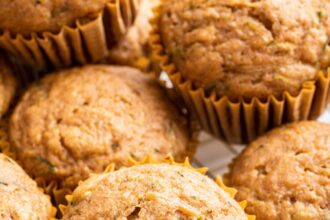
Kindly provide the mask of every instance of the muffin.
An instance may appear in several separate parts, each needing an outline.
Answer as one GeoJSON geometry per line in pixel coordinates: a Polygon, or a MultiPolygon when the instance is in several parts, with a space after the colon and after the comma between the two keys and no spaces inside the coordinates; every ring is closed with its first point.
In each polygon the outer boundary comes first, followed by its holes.
{"type": "Polygon", "coordinates": [[[8,157],[0,153],[0,219],[11,219],[15,220],[28,219],[50,219],[55,216],[54,210],[51,204],[49,197],[43,194],[38,188],[36,183],[23,171],[21,167],[8,157]]]}
{"type": "Polygon", "coordinates": [[[238,191],[236,199],[241,200],[243,199],[248,201],[247,212],[256,215],[257,219],[264,220],[273,220],[277,219],[286,220],[292,219],[307,220],[321,220],[328,219],[330,215],[330,141],[330,125],[311,121],[306,121],[288,125],[274,130],[268,133],[249,144],[242,154],[237,157],[233,162],[230,173],[226,176],[229,185],[235,187],[238,191]]]}
{"type": "Polygon", "coordinates": [[[212,133],[230,140],[252,139],[255,135],[252,130],[260,130],[261,133],[271,127],[287,122],[317,117],[323,110],[327,101],[329,81],[321,71],[326,72],[330,62],[330,49],[329,45],[330,29],[330,17],[327,13],[330,9],[330,3],[325,0],[294,0],[283,4],[275,0],[254,1],[250,0],[226,1],[204,0],[188,0],[178,1],[163,1],[154,24],[153,37],[154,57],[169,74],[171,79],[182,94],[188,96],[191,101],[186,98],[187,103],[198,113],[204,126],[212,133]],[[234,114],[234,121],[237,125],[221,125],[233,122],[227,118],[234,114]],[[241,125],[243,120],[247,128],[233,129],[229,128],[241,125]],[[253,127],[252,122],[257,121],[257,129],[253,127]],[[284,109],[282,105],[290,105],[289,109],[284,109]],[[240,133],[236,131],[244,129],[248,130],[240,133]],[[227,109],[231,113],[226,113],[223,109],[227,109]],[[244,133],[248,133],[248,138],[244,137],[244,133]],[[295,115],[291,109],[298,111],[295,115]],[[238,107],[232,110],[236,104],[238,107]]]}
{"type": "Polygon", "coordinates": [[[14,155],[11,155],[9,151],[10,151],[9,135],[8,132],[8,119],[7,117],[5,118],[0,120],[0,153],[3,153],[10,157],[14,158],[14,155]]]}
{"type": "Polygon", "coordinates": [[[140,61],[146,60],[147,52],[147,43],[151,29],[149,21],[153,15],[153,9],[159,4],[160,0],[142,0],[140,4],[140,8],[133,26],[129,29],[127,34],[119,41],[117,45],[112,48],[109,53],[109,57],[105,60],[108,62],[123,65],[127,65],[141,68],[145,68],[145,62],[140,61]]]}
{"type": "Polygon", "coordinates": [[[64,1],[32,0],[19,0],[17,1],[5,0],[0,2],[0,46],[38,69],[43,69],[47,67],[60,67],[67,66],[78,63],[82,64],[99,61],[105,57],[112,46],[126,34],[127,30],[133,23],[139,6],[139,0],[128,1],[94,0],[76,1],[78,0],[64,1]]]}
{"type": "Polygon", "coordinates": [[[183,166],[166,164],[152,164],[140,165],[129,168],[124,168],[114,172],[97,175],[80,184],[75,190],[70,198],[72,198],[71,204],[65,209],[63,219],[154,219],[218,219],[248,219],[243,210],[228,193],[223,190],[213,181],[207,177],[193,170],[183,166]]]}
{"type": "Polygon", "coordinates": [[[0,120],[2,117],[7,111],[9,107],[11,102],[15,95],[17,84],[12,68],[9,62],[4,56],[0,54],[0,120]]]}
{"type": "Polygon", "coordinates": [[[196,128],[188,123],[187,118],[168,100],[163,91],[154,79],[133,68],[96,65],[65,70],[49,75],[33,86],[26,92],[15,109],[10,121],[10,137],[19,160],[28,173],[33,177],[57,181],[67,188],[74,188],[79,181],[87,178],[91,172],[102,172],[108,164],[114,163],[119,167],[130,164],[129,157],[140,159],[150,154],[160,159],[171,153],[179,162],[194,153],[197,131],[191,129],[196,128]]]}

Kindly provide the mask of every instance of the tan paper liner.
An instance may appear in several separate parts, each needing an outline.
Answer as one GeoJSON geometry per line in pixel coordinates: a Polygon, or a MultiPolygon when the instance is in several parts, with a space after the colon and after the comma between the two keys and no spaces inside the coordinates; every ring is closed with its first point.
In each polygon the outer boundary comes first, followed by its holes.
{"type": "Polygon", "coordinates": [[[325,73],[320,71],[314,81],[308,81],[303,84],[300,93],[296,96],[292,96],[286,91],[281,98],[270,96],[264,101],[254,97],[250,102],[242,99],[236,102],[232,102],[228,97],[218,97],[214,90],[208,97],[203,88],[194,88],[191,81],[184,79],[182,75],[177,69],[174,63],[172,63],[162,44],[158,24],[160,16],[160,7],[155,9],[155,16],[152,20],[152,31],[150,39],[150,45],[152,52],[152,60],[157,67],[167,72],[174,86],[176,93],[183,99],[189,110],[196,114],[203,128],[208,132],[219,138],[231,143],[237,143],[237,144],[249,142],[268,130],[279,125],[291,122],[316,119],[325,109],[329,100],[330,69],[325,73]]]}
{"type": "MultiPolygon", "coordinates": [[[[163,160],[158,160],[154,159],[151,155],[147,155],[144,159],[140,161],[136,161],[136,160],[130,157],[129,159],[131,163],[132,166],[147,164],[159,164],[166,163],[168,164],[182,166],[193,170],[204,175],[206,175],[208,168],[204,167],[198,168],[194,168],[191,164],[188,158],[182,163],[177,163],[171,155],[166,156],[163,160]]],[[[229,194],[233,199],[238,191],[235,188],[229,187],[225,185],[220,176],[217,176],[215,180],[215,181],[219,187],[229,194]]],[[[66,202],[65,203],[60,205],[60,210],[63,215],[71,202],[72,202],[73,198],[72,193],[65,195],[66,202]]],[[[105,169],[104,173],[108,173],[116,171],[115,170],[115,165],[111,164],[105,169]]],[[[242,202],[237,202],[244,211],[247,206],[247,202],[245,201],[240,201],[242,202]]],[[[257,218],[253,215],[250,215],[246,214],[247,220],[254,220],[257,218]]],[[[99,175],[97,174],[91,174],[94,175],[99,175]]],[[[79,183],[82,184],[83,182],[79,183]]]]}
{"type": "Polygon", "coordinates": [[[28,36],[24,36],[20,34],[15,35],[6,30],[0,33],[0,47],[39,70],[43,70],[47,68],[57,68],[69,66],[76,64],[83,64],[96,62],[107,56],[109,48],[114,44],[126,33],[128,28],[133,24],[139,7],[139,0],[111,0],[106,5],[103,11],[98,14],[95,19],[87,23],[83,23],[77,20],[74,27],[66,26],[62,27],[58,33],[42,32],[44,33],[33,33],[28,36]]]}
{"type": "MultiPolygon", "coordinates": [[[[9,141],[8,130],[8,118],[3,118],[5,119],[0,119],[0,153],[2,153],[16,161],[17,161],[16,158],[17,160],[15,153],[11,150],[9,141]]],[[[53,216],[54,217],[50,219],[52,220],[57,218],[55,218],[57,212],[57,208],[54,207],[56,206],[53,206],[51,212],[51,216],[53,216]]],[[[46,194],[50,195],[47,191],[47,188],[45,188],[41,187],[37,180],[36,181],[38,185],[39,190],[46,194]]],[[[52,199],[51,195],[50,197],[50,199],[52,199]]]]}

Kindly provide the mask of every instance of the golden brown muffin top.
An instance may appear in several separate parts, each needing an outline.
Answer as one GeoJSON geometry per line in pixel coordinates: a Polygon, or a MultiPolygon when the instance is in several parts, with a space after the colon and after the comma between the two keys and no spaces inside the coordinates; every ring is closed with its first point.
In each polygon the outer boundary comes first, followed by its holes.
{"type": "Polygon", "coordinates": [[[79,180],[86,179],[91,172],[102,172],[109,163],[114,163],[118,166],[129,165],[128,158],[141,159],[150,153],[157,158],[162,158],[171,153],[177,160],[181,161],[187,156],[191,156],[193,152],[191,144],[189,126],[186,119],[175,106],[171,103],[155,80],[137,70],[126,67],[100,66],[86,66],[81,68],[70,69],[46,76],[43,80],[29,89],[25,94],[13,113],[10,123],[10,135],[16,151],[23,166],[29,174],[49,179],[56,179],[64,181],[64,185],[70,187],[75,186],[79,180]]]}
{"type": "Polygon", "coordinates": [[[330,2],[326,0],[262,0],[258,1],[248,0],[168,0],[163,3],[160,18],[160,28],[162,41],[168,54],[186,79],[192,80],[197,87],[204,87],[206,91],[216,90],[218,94],[228,96],[233,99],[257,97],[263,99],[271,95],[281,98],[284,91],[288,91],[293,95],[297,95],[301,88],[303,82],[314,79],[318,69],[326,69],[330,63],[330,49],[329,45],[330,27],[330,2]]]}
{"type": "Polygon", "coordinates": [[[146,164],[122,169],[118,171],[95,176],[80,185],[73,193],[73,201],[66,211],[63,219],[109,219],[150,219],[165,220],[169,219],[174,220],[211,219],[234,220],[247,219],[246,215],[237,202],[231,198],[229,194],[224,191],[213,181],[207,177],[191,169],[181,166],[165,164],[146,164]]]}
{"type": "Polygon", "coordinates": [[[239,190],[236,198],[239,200],[247,200],[249,204],[246,211],[257,216],[257,220],[274,220],[276,219],[287,220],[297,219],[302,220],[326,220],[330,215],[330,125],[316,122],[302,122],[291,124],[274,130],[252,142],[240,156],[234,160],[230,174],[228,176],[229,184],[239,190]]]}
{"type": "Polygon", "coordinates": [[[46,220],[51,218],[53,214],[52,206],[49,197],[45,195],[37,188],[37,184],[22,170],[22,168],[11,159],[3,154],[0,154],[0,219],[22,220],[29,219],[44,219],[46,220]]]}
{"type": "Polygon", "coordinates": [[[60,28],[66,25],[73,25],[78,20],[85,22],[95,18],[96,15],[101,12],[101,11],[110,0],[0,0],[0,31],[8,30],[16,34],[28,35],[32,33],[46,32],[58,32],[60,28]]]}
{"type": "Polygon", "coordinates": [[[13,70],[8,61],[4,56],[0,54],[0,119],[6,112],[11,102],[15,95],[17,86],[17,82],[13,74],[13,70]]]}

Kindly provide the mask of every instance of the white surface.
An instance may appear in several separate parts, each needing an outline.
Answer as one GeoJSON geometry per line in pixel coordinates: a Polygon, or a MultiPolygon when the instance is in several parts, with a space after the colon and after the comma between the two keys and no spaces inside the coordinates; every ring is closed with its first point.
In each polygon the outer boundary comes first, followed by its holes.
{"type": "MultiPolygon", "coordinates": [[[[206,133],[202,133],[200,137],[201,144],[200,145],[195,156],[194,163],[195,166],[204,166],[209,168],[209,175],[213,177],[224,174],[227,170],[227,167],[235,155],[239,153],[244,147],[243,145],[231,146],[212,137],[206,133]]],[[[318,120],[319,121],[330,123],[330,107],[318,120]]]]}

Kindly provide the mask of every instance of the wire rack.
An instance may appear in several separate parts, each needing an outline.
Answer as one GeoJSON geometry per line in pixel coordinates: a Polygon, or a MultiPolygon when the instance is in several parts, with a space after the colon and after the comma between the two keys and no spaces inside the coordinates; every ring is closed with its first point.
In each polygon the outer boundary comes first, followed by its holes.
{"type": "MultiPolygon", "coordinates": [[[[200,134],[200,141],[201,143],[198,149],[193,161],[195,166],[200,167],[209,167],[209,176],[213,177],[224,174],[227,170],[227,167],[231,160],[244,149],[244,145],[229,145],[216,139],[205,133],[200,134]]],[[[323,122],[330,123],[330,108],[326,109],[328,110],[317,120],[323,122]]]]}

